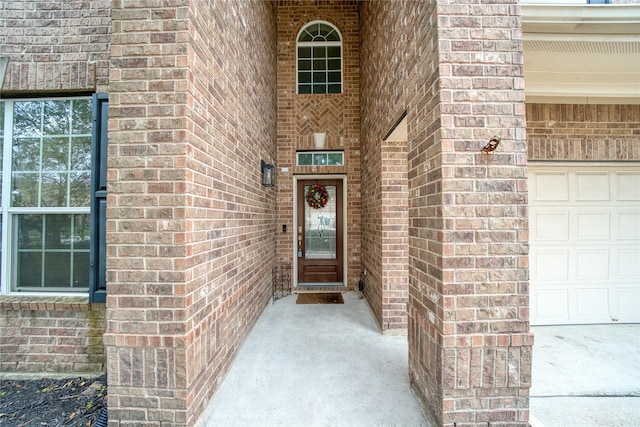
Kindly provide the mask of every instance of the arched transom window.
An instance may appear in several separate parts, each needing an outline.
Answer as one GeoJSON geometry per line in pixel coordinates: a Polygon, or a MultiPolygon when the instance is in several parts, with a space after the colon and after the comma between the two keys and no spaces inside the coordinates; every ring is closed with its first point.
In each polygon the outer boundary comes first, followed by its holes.
{"type": "Polygon", "coordinates": [[[342,93],[342,38],[337,28],[327,22],[319,21],[314,21],[305,26],[300,32],[297,39],[297,86],[299,94],[313,94],[342,93]]]}

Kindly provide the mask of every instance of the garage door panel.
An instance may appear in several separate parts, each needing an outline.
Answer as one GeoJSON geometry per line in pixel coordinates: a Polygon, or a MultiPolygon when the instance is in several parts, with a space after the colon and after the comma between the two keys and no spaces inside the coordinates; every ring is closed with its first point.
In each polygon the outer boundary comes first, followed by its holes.
{"type": "Polygon", "coordinates": [[[600,173],[580,173],[576,174],[576,195],[575,199],[578,201],[606,201],[610,200],[610,185],[609,174],[604,172],[600,173]]]}
{"type": "Polygon", "coordinates": [[[640,212],[625,211],[618,213],[618,238],[626,240],[640,240],[640,212]]]}
{"type": "Polygon", "coordinates": [[[571,292],[575,302],[575,319],[586,323],[597,322],[608,322],[611,320],[609,307],[607,302],[609,299],[609,291],[607,287],[596,287],[592,288],[578,288],[571,292]]]}
{"type": "Polygon", "coordinates": [[[612,300],[612,314],[618,322],[640,322],[640,291],[637,287],[620,285],[615,288],[612,300]]]}
{"type": "Polygon", "coordinates": [[[625,201],[640,201],[640,174],[634,173],[617,173],[618,191],[618,200],[625,201]]]}
{"type": "Polygon", "coordinates": [[[617,267],[613,270],[617,273],[613,278],[620,279],[625,279],[625,281],[635,281],[636,283],[640,283],[640,251],[630,250],[614,250],[614,261],[617,267]]]}
{"type": "Polygon", "coordinates": [[[531,300],[531,310],[534,318],[546,323],[557,324],[567,323],[570,319],[569,312],[569,297],[567,289],[555,289],[544,287],[537,291],[531,300]]]}
{"type": "Polygon", "coordinates": [[[576,258],[576,267],[575,278],[586,281],[592,281],[597,280],[606,282],[608,280],[610,267],[610,260],[609,251],[605,250],[575,250],[576,258]]]}
{"type": "Polygon", "coordinates": [[[640,322],[640,164],[633,163],[617,164],[546,164],[529,165],[530,194],[531,324],[574,324],[628,322],[640,322]]]}
{"type": "Polygon", "coordinates": [[[567,212],[557,211],[550,211],[544,212],[533,210],[531,214],[532,226],[532,230],[537,241],[567,241],[569,237],[569,216],[567,212]]]}
{"type": "Polygon", "coordinates": [[[535,192],[534,196],[536,200],[545,201],[569,201],[569,188],[568,173],[541,173],[536,175],[533,188],[534,188],[535,192]]]}
{"type": "Polygon", "coordinates": [[[576,238],[579,240],[610,240],[610,215],[608,211],[593,211],[587,210],[583,212],[576,212],[576,238]]]}
{"type": "Polygon", "coordinates": [[[543,249],[532,256],[532,278],[542,281],[565,280],[568,278],[569,264],[569,251],[559,251],[553,248],[548,249],[543,249]]]}

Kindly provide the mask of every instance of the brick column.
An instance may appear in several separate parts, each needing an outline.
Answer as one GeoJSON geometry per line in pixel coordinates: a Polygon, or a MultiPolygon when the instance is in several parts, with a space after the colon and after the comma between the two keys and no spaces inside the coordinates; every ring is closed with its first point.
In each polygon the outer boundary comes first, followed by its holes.
{"type": "Polygon", "coordinates": [[[434,138],[439,139],[440,154],[436,160],[412,169],[417,173],[424,171],[425,184],[414,184],[411,192],[410,347],[410,377],[438,424],[445,426],[527,426],[533,336],[529,333],[528,270],[528,232],[524,87],[519,6],[514,2],[495,4],[469,4],[458,0],[437,3],[437,29],[440,124],[434,138]],[[501,136],[502,142],[493,154],[484,154],[480,151],[493,135],[501,136]]]}
{"type": "Polygon", "coordinates": [[[187,292],[185,213],[187,171],[185,167],[187,116],[187,56],[184,48],[189,24],[184,6],[152,8],[142,2],[136,5],[113,0],[112,18],[113,22],[109,94],[109,128],[107,224],[107,329],[104,339],[107,355],[110,426],[126,422],[139,425],[151,425],[165,422],[183,426],[187,420],[188,369],[186,324],[187,292]]]}
{"type": "Polygon", "coordinates": [[[404,141],[382,141],[381,146],[381,217],[380,221],[381,243],[382,315],[381,321],[383,331],[390,333],[407,332],[407,304],[409,291],[408,282],[408,239],[408,206],[407,151],[408,143],[404,141]]]}

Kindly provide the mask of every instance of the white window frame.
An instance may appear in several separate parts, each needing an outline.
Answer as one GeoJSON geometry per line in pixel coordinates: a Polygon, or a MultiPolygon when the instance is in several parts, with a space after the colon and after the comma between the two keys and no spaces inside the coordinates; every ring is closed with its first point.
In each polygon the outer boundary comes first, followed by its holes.
{"type": "MultiPolygon", "coordinates": [[[[299,94],[299,58],[298,53],[299,47],[317,47],[322,46],[327,47],[336,46],[340,47],[340,93],[331,93],[327,92],[320,94],[314,94],[312,89],[311,93],[302,95],[339,95],[344,93],[344,57],[343,36],[336,26],[327,21],[319,20],[315,20],[307,23],[302,27],[296,36],[295,58],[296,68],[295,72],[296,80],[296,94],[299,94]],[[299,42],[300,35],[310,26],[316,24],[323,24],[331,27],[338,34],[340,41],[322,42],[299,42]]],[[[325,82],[324,84],[328,89],[329,82],[325,82]]],[[[313,89],[313,80],[311,86],[313,89]]]]}
{"type": "Polygon", "coordinates": [[[67,215],[82,214],[90,215],[90,205],[83,207],[50,207],[46,208],[24,207],[11,207],[11,201],[12,169],[13,125],[14,102],[18,102],[55,100],[60,101],[80,99],[91,99],[91,97],[83,96],[72,96],[68,97],[50,97],[10,99],[0,100],[4,105],[4,131],[2,173],[3,177],[2,184],[2,203],[0,207],[2,230],[1,242],[2,246],[2,253],[0,259],[0,279],[1,283],[0,294],[27,296],[88,296],[90,285],[88,281],[86,288],[81,291],[47,291],[45,287],[40,291],[17,291],[13,289],[16,278],[17,258],[14,252],[14,237],[16,233],[14,229],[17,225],[16,216],[27,214],[63,214],[67,215]]]}
{"type": "Polygon", "coordinates": [[[305,166],[330,167],[345,166],[344,159],[344,151],[335,150],[337,151],[300,151],[296,152],[296,166],[305,166]],[[308,165],[300,165],[300,155],[313,155],[312,159],[315,159],[317,155],[329,155],[331,154],[340,154],[341,158],[340,164],[318,164],[312,161],[312,164],[308,165]]]}

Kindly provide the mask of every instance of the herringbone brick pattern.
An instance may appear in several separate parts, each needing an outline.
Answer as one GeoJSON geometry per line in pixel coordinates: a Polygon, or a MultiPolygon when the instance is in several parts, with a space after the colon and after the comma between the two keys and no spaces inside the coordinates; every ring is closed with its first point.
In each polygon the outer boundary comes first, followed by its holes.
{"type": "Polygon", "coordinates": [[[360,1],[351,0],[301,1],[279,0],[277,4],[278,24],[278,48],[277,139],[278,149],[277,164],[278,168],[277,179],[278,202],[277,209],[278,224],[289,225],[287,232],[277,234],[277,256],[279,261],[294,262],[293,256],[294,188],[294,175],[305,175],[319,177],[332,174],[346,175],[348,184],[344,189],[347,194],[347,265],[346,285],[352,289],[356,288],[361,269],[360,259],[361,245],[361,195],[360,191],[361,173],[360,145],[359,60],[360,49],[359,40],[359,22],[358,13],[360,1]],[[329,22],[337,27],[343,36],[343,94],[298,95],[296,89],[296,36],[302,27],[315,19],[329,22]],[[315,150],[313,132],[327,132],[324,150],[344,150],[345,166],[296,166],[296,150],[315,150]]]}
{"type": "Polygon", "coordinates": [[[295,101],[297,113],[297,150],[304,150],[314,149],[313,132],[327,132],[326,145],[326,149],[338,149],[345,143],[342,141],[345,131],[344,124],[345,104],[343,96],[323,96],[299,96],[295,101]]]}

